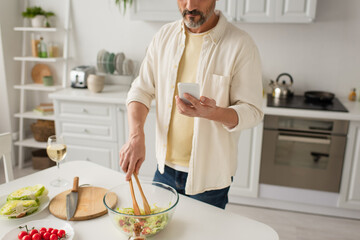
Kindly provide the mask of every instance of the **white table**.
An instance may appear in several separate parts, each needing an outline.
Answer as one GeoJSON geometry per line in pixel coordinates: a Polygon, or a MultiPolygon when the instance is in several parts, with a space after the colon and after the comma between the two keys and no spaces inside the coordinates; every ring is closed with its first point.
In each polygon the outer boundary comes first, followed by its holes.
{"type": "MultiPolygon", "coordinates": [[[[166,240],[183,239],[204,239],[208,240],[213,239],[271,240],[279,240],[278,234],[271,227],[259,222],[212,206],[192,199],[180,194],[180,199],[172,220],[164,230],[153,237],[152,239],[162,239],[166,240]]],[[[62,177],[72,182],[73,176],[79,176],[81,184],[87,183],[92,185],[109,189],[125,181],[124,174],[86,161],[71,161],[60,165],[60,169],[62,173],[62,177]]],[[[86,239],[102,239],[106,240],[119,239],[128,239],[112,225],[107,214],[103,216],[95,219],[84,221],[76,221],[70,222],[75,231],[77,240],[86,239]]],[[[5,195],[19,188],[40,183],[45,185],[49,190],[49,197],[52,198],[58,194],[72,187],[72,183],[66,187],[60,188],[55,188],[50,185],[50,181],[57,176],[56,167],[53,167],[15,180],[9,183],[0,185],[0,196],[5,195]]],[[[29,221],[45,219],[56,219],[47,209],[30,218],[19,220],[0,221],[0,236],[12,229],[29,221]]]]}

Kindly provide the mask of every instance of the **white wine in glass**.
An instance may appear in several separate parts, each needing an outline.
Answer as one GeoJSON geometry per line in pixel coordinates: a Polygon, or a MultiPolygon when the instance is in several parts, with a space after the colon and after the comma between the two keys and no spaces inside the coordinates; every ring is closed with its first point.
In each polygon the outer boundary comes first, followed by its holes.
{"type": "Polygon", "coordinates": [[[60,169],[59,165],[61,160],[62,161],[65,157],[67,152],[66,151],[66,145],[62,137],[60,137],[53,135],[48,138],[47,145],[47,153],[49,157],[52,161],[56,162],[58,171],[58,178],[50,182],[51,185],[57,187],[62,187],[68,185],[69,182],[61,178],[60,177],[60,169]]]}

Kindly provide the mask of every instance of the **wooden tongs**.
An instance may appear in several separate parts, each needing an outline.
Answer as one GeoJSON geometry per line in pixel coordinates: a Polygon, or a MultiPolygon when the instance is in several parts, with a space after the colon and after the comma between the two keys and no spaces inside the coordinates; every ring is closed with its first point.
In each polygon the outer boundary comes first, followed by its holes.
{"type": "MultiPolygon", "coordinates": [[[[151,210],[147,200],[144,194],[139,180],[135,172],[134,174],[133,174],[136,180],[141,196],[142,197],[145,214],[145,215],[149,215],[151,214],[151,210]]],[[[132,182],[132,178],[130,178],[129,182],[132,199],[133,203],[134,213],[136,215],[141,215],[140,209],[136,200],[136,199],[132,182]]]]}

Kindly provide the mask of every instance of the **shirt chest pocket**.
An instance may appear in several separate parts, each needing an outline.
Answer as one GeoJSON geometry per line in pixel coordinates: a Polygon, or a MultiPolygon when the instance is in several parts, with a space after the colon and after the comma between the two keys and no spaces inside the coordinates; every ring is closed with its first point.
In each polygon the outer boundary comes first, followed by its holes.
{"type": "Polygon", "coordinates": [[[202,95],[206,97],[214,99],[216,102],[217,106],[222,107],[227,107],[229,106],[229,102],[230,96],[229,97],[230,87],[230,77],[228,76],[224,76],[215,74],[211,74],[213,75],[210,75],[204,87],[202,95]]]}

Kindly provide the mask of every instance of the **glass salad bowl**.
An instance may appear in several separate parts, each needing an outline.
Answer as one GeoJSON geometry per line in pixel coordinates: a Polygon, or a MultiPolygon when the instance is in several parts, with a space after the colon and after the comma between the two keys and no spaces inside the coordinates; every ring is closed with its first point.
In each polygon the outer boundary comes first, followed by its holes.
{"type": "Polygon", "coordinates": [[[117,186],[109,190],[104,196],[103,202],[107,209],[110,220],[118,230],[127,236],[133,236],[134,229],[134,225],[141,226],[141,236],[148,237],[152,236],[163,230],[169,223],[171,219],[179,200],[179,195],[175,189],[163,183],[148,181],[141,181],[142,189],[146,197],[151,209],[151,215],[145,215],[143,206],[143,202],[138,188],[134,186],[136,199],[142,215],[134,216],[133,205],[129,184],[128,182],[117,186]],[[114,205],[114,198],[118,197],[116,202],[114,205]]]}

